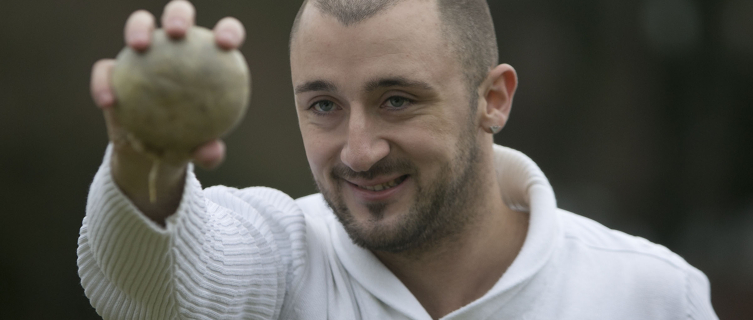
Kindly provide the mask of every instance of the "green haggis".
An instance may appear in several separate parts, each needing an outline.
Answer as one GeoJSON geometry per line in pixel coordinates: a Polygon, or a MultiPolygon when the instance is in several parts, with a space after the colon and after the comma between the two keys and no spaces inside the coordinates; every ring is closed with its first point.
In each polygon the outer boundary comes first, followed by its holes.
{"type": "Polygon", "coordinates": [[[127,47],[118,55],[112,76],[113,87],[117,101],[115,114],[122,127],[130,134],[131,141],[159,160],[166,152],[188,155],[192,149],[227,133],[239,122],[245,112],[250,94],[250,77],[245,60],[238,50],[223,50],[216,45],[212,31],[199,27],[191,27],[183,39],[170,39],[162,29],[154,30],[151,46],[145,52],[139,52],[127,47]]]}

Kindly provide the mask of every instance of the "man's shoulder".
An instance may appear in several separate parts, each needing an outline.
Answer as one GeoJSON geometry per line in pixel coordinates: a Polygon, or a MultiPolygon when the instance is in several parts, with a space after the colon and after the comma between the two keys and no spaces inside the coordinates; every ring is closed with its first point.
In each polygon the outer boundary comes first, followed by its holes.
{"type": "Polygon", "coordinates": [[[665,247],[651,242],[641,237],[634,236],[617,230],[611,229],[594,220],[562,209],[558,209],[558,215],[562,224],[564,238],[569,242],[573,242],[585,247],[595,250],[620,252],[651,256],[660,259],[669,259],[669,262],[676,262],[675,255],[665,247]]]}
{"type": "Polygon", "coordinates": [[[611,229],[589,218],[558,208],[558,215],[562,225],[565,245],[571,247],[596,254],[611,255],[639,263],[649,263],[662,265],[668,268],[684,271],[689,268],[693,268],[682,258],[667,248],[641,237],[631,235],[617,230],[611,229]]]}
{"type": "MultiPolygon", "coordinates": [[[[558,210],[558,216],[563,232],[563,241],[556,258],[559,271],[567,274],[566,285],[580,288],[584,291],[605,294],[621,301],[627,305],[640,305],[649,310],[662,310],[668,314],[682,310],[686,310],[693,305],[710,306],[708,280],[703,273],[686,262],[683,258],[661,245],[653,243],[645,239],[608,228],[594,220],[563,210],[558,210]]],[[[590,297],[599,300],[600,297],[590,297]]]]}

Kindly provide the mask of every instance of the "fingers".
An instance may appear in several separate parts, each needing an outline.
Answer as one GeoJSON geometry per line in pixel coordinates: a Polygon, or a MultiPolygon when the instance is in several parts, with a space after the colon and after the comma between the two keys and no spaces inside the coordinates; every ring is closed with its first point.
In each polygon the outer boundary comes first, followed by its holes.
{"type": "Polygon", "coordinates": [[[120,150],[128,146],[127,139],[127,133],[123,130],[114,114],[114,112],[111,108],[103,110],[108,136],[111,142],[113,142],[114,146],[120,150]]]}
{"type": "Polygon", "coordinates": [[[115,100],[114,95],[110,86],[110,82],[112,70],[115,63],[115,61],[111,59],[101,59],[94,64],[92,70],[90,88],[93,100],[97,106],[103,109],[109,108],[113,105],[115,100]]]}
{"type": "MultiPolygon", "coordinates": [[[[162,27],[171,38],[180,38],[186,35],[187,30],[195,24],[195,16],[196,12],[195,8],[189,1],[183,0],[173,0],[166,5],[161,18],[162,27]]],[[[133,13],[127,20],[125,30],[125,39],[128,46],[138,51],[143,51],[147,49],[151,42],[152,33],[155,28],[155,19],[153,15],[147,11],[140,10],[133,13]]],[[[224,49],[229,50],[238,48],[245,41],[245,30],[241,22],[234,18],[227,17],[220,20],[214,28],[215,38],[218,46],[224,49]]]]}
{"type": "Polygon", "coordinates": [[[190,2],[183,0],[176,0],[168,3],[165,8],[161,19],[162,27],[171,38],[180,38],[184,36],[189,28],[195,24],[195,8],[190,2]]]}
{"type": "Polygon", "coordinates": [[[196,164],[206,169],[212,169],[220,165],[223,161],[225,156],[226,148],[224,142],[218,139],[216,139],[196,148],[192,154],[193,159],[196,164]]]}
{"type": "MultiPolygon", "coordinates": [[[[116,148],[132,150],[132,146],[127,141],[128,134],[120,127],[111,107],[117,103],[110,82],[114,60],[101,60],[96,62],[92,69],[91,88],[91,94],[96,104],[103,110],[108,129],[108,133],[116,148]]],[[[161,18],[162,27],[171,38],[182,38],[195,23],[196,10],[190,2],[185,0],[173,0],[166,5],[161,18]]],[[[155,25],[155,17],[150,13],[144,10],[140,10],[133,13],[126,22],[125,33],[126,45],[138,51],[144,51],[150,46],[155,25]]],[[[245,39],[245,30],[243,26],[237,19],[228,17],[221,20],[216,24],[214,31],[216,42],[219,47],[229,50],[238,48],[245,39]]],[[[209,169],[214,168],[221,164],[225,156],[225,145],[221,140],[217,139],[196,148],[191,155],[192,159],[198,166],[209,169]]],[[[178,160],[185,161],[185,153],[178,160]]]]}
{"type": "Polygon", "coordinates": [[[143,10],[139,10],[130,15],[126,23],[125,30],[125,39],[126,45],[138,51],[142,51],[148,48],[150,44],[153,31],[155,27],[155,19],[153,15],[147,11],[143,10]]]}
{"type": "Polygon", "coordinates": [[[214,30],[215,38],[218,46],[227,50],[237,49],[245,40],[245,29],[240,21],[232,17],[227,17],[222,19],[215,25],[214,30]]]}

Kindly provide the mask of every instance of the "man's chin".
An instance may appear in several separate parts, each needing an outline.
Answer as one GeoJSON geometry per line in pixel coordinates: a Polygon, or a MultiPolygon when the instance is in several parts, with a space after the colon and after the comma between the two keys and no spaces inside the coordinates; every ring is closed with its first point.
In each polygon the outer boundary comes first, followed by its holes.
{"type": "Polygon", "coordinates": [[[351,203],[350,201],[346,201],[347,212],[361,225],[381,225],[383,226],[395,224],[405,216],[409,210],[403,203],[392,201],[378,201],[362,203],[351,203]]]}
{"type": "Polygon", "coordinates": [[[411,237],[405,228],[410,226],[412,203],[412,193],[402,193],[390,200],[378,201],[365,201],[357,197],[346,188],[339,189],[337,194],[320,188],[322,194],[353,242],[363,248],[374,251],[385,251],[394,252],[397,248],[405,246],[405,241],[409,241],[411,237]]]}
{"type": "Polygon", "coordinates": [[[402,238],[406,235],[401,231],[406,227],[402,225],[406,221],[407,210],[396,210],[393,205],[382,203],[372,203],[356,208],[351,207],[345,212],[336,212],[340,221],[354,243],[361,247],[371,250],[386,251],[392,251],[390,248],[403,241],[402,238]]]}

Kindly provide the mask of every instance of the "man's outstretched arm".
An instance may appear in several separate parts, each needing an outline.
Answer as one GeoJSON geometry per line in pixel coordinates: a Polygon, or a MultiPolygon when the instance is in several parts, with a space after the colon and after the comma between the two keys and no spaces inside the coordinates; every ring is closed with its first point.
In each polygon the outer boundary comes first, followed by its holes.
{"type": "MultiPolygon", "coordinates": [[[[292,199],[278,191],[267,189],[238,190],[227,188],[202,189],[188,162],[162,161],[157,182],[157,202],[150,202],[147,180],[153,161],[130,146],[112,110],[117,104],[109,80],[114,60],[101,60],[93,67],[91,88],[95,103],[103,110],[111,142],[102,165],[91,186],[86,213],[80,232],[78,254],[79,274],[86,294],[97,311],[104,319],[173,319],[182,318],[215,319],[219,318],[272,319],[279,317],[283,300],[305,258],[302,250],[305,230],[302,215],[292,199]]],[[[162,25],[171,37],[181,38],[194,21],[194,7],[186,1],[173,1],[168,4],[162,17],[162,25]]],[[[149,48],[151,32],[155,27],[153,16],[145,11],[136,11],[128,20],[125,30],[126,44],[137,51],[149,48]]],[[[233,17],[220,20],[214,29],[217,45],[225,49],[236,49],[244,39],[244,28],[233,17]]],[[[215,140],[197,148],[192,155],[193,162],[205,167],[214,167],[224,159],[224,146],[220,140],[215,140]]]]}
{"type": "MultiPolygon", "coordinates": [[[[152,159],[133,148],[126,138],[128,133],[120,126],[113,110],[117,102],[111,86],[111,74],[115,61],[111,59],[102,59],[94,64],[91,81],[91,93],[96,104],[102,109],[106,123],[109,137],[114,147],[111,161],[113,177],[118,186],[145,215],[160,225],[164,225],[165,218],[174,212],[180,200],[180,192],[184,184],[187,160],[181,159],[162,161],[158,171],[156,203],[149,200],[148,177],[152,164],[152,159]]],[[[133,13],[127,20],[124,33],[126,45],[137,51],[146,51],[151,43],[152,32],[155,28],[155,18],[150,12],[140,10],[133,13]]],[[[166,6],[161,19],[162,26],[169,36],[176,39],[184,37],[188,29],[194,25],[195,9],[188,1],[172,1],[166,6]]],[[[245,40],[245,31],[242,25],[237,19],[229,17],[219,21],[213,29],[217,45],[221,48],[227,50],[237,49],[245,40]]],[[[196,148],[192,155],[194,162],[202,167],[213,168],[221,163],[225,154],[225,147],[221,140],[215,140],[196,148]]]]}
{"type": "Polygon", "coordinates": [[[300,281],[306,259],[306,229],[303,216],[293,199],[278,191],[266,188],[235,189],[215,186],[204,191],[189,165],[177,210],[164,221],[164,227],[147,218],[118,187],[112,177],[109,164],[112,151],[110,146],[104,161],[91,186],[86,213],[80,232],[78,254],[79,275],[87,297],[103,319],[171,319],[184,318],[207,319],[229,318],[248,319],[278,319],[285,299],[296,299],[289,295],[294,284],[300,281]]]}

